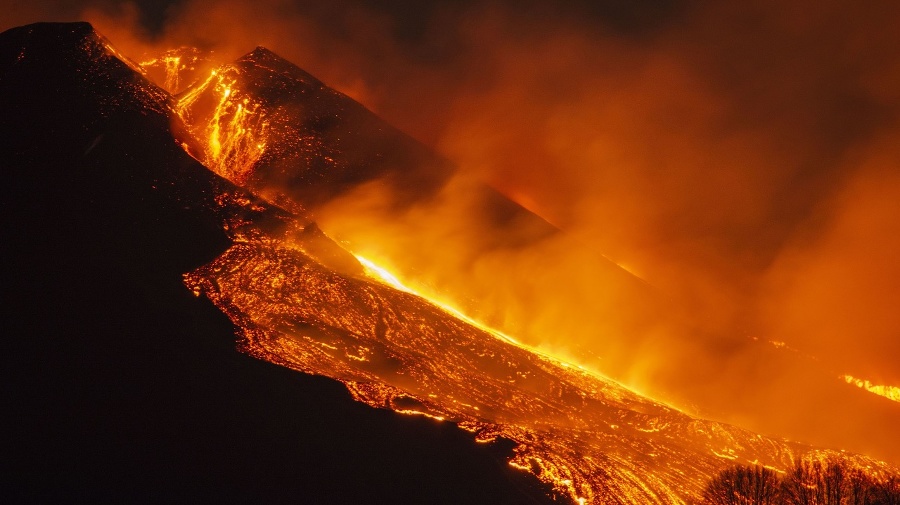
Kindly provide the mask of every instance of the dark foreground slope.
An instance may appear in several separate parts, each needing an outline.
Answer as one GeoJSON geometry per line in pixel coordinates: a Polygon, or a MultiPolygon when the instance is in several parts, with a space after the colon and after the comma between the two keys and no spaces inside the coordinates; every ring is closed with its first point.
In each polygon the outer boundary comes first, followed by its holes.
{"type": "Polygon", "coordinates": [[[0,234],[3,238],[0,277],[5,315],[2,325],[2,448],[0,499],[5,502],[163,502],[184,501],[347,503],[525,503],[545,500],[542,489],[503,462],[504,445],[478,446],[452,425],[375,410],[351,400],[339,383],[293,372],[235,352],[233,324],[205,299],[195,297],[182,285],[182,273],[210,261],[231,244],[221,224],[236,217],[278,223],[281,213],[255,205],[221,204],[221,195],[235,189],[184,154],[170,137],[167,96],[138,76],[114,56],[87,24],[40,24],[10,30],[0,35],[0,234]]]}

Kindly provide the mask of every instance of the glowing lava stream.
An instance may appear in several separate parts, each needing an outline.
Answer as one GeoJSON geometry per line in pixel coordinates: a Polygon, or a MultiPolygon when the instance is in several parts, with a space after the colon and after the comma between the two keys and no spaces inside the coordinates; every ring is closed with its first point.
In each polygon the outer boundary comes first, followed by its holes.
{"type": "Polygon", "coordinates": [[[143,60],[139,64],[143,74],[153,81],[155,81],[171,94],[176,95],[195,78],[197,70],[204,68],[204,63],[208,62],[210,53],[205,53],[196,48],[188,46],[183,46],[178,48],[168,50],[161,54],[155,55],[145,55],[143,60]]]}
{"type": "MultiPolygon", "coordinates": [[[[379,266],[373,262],[359,255],[353,254],[357,259],[365,268],[370,277],[382,281],[394,288],[417,296],[441,308],[456,317],[482,330],[492,334],[515,345],[528,349],[534,352],[538,352],[537,350],[529,348],[511,337],[500,331],[485,325],[471,318],[452,306],[416,291],[403,284],[397,277],[384,268],[379,266]]],[[[548,357],[558,361],[564,366],[575,366],[587,371],[587,369],[579,365],[574,365],[552,356],[546,355],[548,357]]]]}
{"type": "Polygon", "coordinates": [[[858,387],[866,391],[883,397],[896,402],[900,402],[900,387],[874,384],[867,380],[857,378],[850,375],[844,375],[838,378],[843,380],[847,383],[858,387]]]}
{"type": "Polygon", "coordinates": [[[158,58],[143,61],[139,63],[141,68],[146,68],[152,66],[161,64],[164,66],[165,74],[164,88],[171,92],[178,89],[180,84],[179,80],[180,74],[183,69],[182,61],[182,57],[178,55],[166,53],[158,58]]]}
{"type": "MultiPolygon", "coordinates": [[[[861,379],[849,374],[839,374],[837,379],[849,385],[857,387],[869,393],[880,396],[892,401],[900,403],[900,387],[873,383],[866,379],[861,379]]],[[[786,350],[797,354],[808,360],[815,361],[820,361],[817,357],[798,350],[781,341],[768,341],[768,343],[777,349],[786,350]]],[[[760,340],[756,337],[751,337],[755,341],[760,340]]]]}
{"type": "MultiPolygon", "coordinates": [[[[448,304],[410,288],[385,268],[379,266],[370,260],[359,255],[353,254],[365,268],[366,272],[370,277],[383,282],[394,288],[417,296],[447,312],[451,315],[468,323],[513,345],[548,359],[565,368],[576,368],[585,373],[602,380],[615,382],[614,380],[596,371],[582,365],[572,362],[549,353],[543,350],[526,345],[499,330],[486,325],[474,319],[452,306],[448,304]]],[[[668,403],[649,397],[655,401],[678,411],[682,410],[668,403]]],[[[649,396],[642,392],[642,396],[649,396]]]]}
{"type": "Polygon", "coordinates": [[[177,100],[176,110],[189,127],[196,138],[201,139],[204,146],[203,163],[213,171],[239,185],[244,185],[251,174],[254,166],[264,154],[266,147],[267,119],[261,114],[259,104],[242,94],[236,86],[239,72],[235,67],[225,67],[219,70],[213,70],[207,79],[193,87],[177,100]],[[202,117],[193,117],[190,112],[193,106],[208,90],[215,100],[211,110],[203,111],[202,117]]]}

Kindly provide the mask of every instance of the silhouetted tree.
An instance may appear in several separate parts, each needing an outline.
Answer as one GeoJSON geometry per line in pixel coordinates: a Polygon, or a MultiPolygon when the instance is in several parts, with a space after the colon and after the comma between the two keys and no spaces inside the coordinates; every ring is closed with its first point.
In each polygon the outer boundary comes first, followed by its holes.
{"type": "Polygon", "coordinates": [[[878,479],[864,469],[851,465],[847,460],[829,458],[824,460],[816,459],[805,460],[797,459],[782,479],[773,471],[757,466],[752,467],[739,465],[723,470],[708,483],[702,495],[702,504],[708,505],[900,505],[900,476],[894,475],[878,479]]]}
{"type": "Polygon", "coordinates": [[[781,493],[784,505],[900,505],[900,477],[891,476],[881,482],[861,468],[851,468],[846,460],[831,458],[825,460],[797,460],[782,480],[781,493]]]}
{"type": "Polygon", "coordinates": [[[872,484],[871,479],[848,468],[845,461],[834,458],[830,458],[826,460],[796,460],[794,465],[787,473],[782,482],[782,493],[785,505],[867,505],[867,497],[872,484]]]}
{"type": "Polygon", "coordinates": [[[870,475],[861,469],[857,468],[848,472],[845,493],[847,505],[875,505],[875,482],[870,475]]]}
{"type": "Polygon", "coordinates": [[[900,477],[893,475],[874,485],[872,505],[900,505],[900,477]]]}
{"type": "Polygon", "coordinates": [[[722,471],[707,484],[702,496],[702,503],[706,505],[779,505],[779,482],[778,475],[773,471],[760,466],[749,466],[739,465],[722,471]]]}
{"type": "Polygon", "coordinates": [[[782,482],[781,489],[781,493],[784,503],[788,505],[821,505],[818,494],[821,470],[821,461],[811,461],[797,459],[794,464],[787,472],[782,482]]]}
{"type": "Polygon", "coordinates": [[[847,474],[848,472],[845,462],[833,459],[830,459],[825,462],[821,476],[822,497],[824,498],[823,505],[843,505],[845,492],[848,486],[847,474]]]}

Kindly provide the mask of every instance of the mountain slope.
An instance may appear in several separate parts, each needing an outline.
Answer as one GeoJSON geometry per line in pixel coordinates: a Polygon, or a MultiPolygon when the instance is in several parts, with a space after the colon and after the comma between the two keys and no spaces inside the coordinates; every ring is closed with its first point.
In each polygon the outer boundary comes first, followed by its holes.
{"type": "MultiPolygon", "coordinates": [[[[221,65],[207,79],[202,79],[178,95],[178,109],[199,141],[198,157],[219,174],[274,200],[315,210],[365,187],[385,198],[383,212],[390,214],[433,199],[458,172],[457,167],[408,135],[398,130],[351,98],[329,87],[307,72],[265,48],[259,47],[233,62],[221,65]]],[[[472,225],[483,229],[483,236],[493,238],[492,247],[517,245],[541,239],[555,232],[554,227],[484,184],[474,184],[468,191],[470,213],[474,216],[472,225]]]]}
{"type": "Polygon", "coordinates": [[[429,196],[448,179],[452,170],[448,163],[411,138],[392,127],[350,98],[328,87],[311,75],[268,50],[260,47],[230,64],[223,65],[209,78],[184,91],[179,97],[179,108],[197,136],[208,144],[204,158],[213,169],[228,175],[231,179],[265,193],[282,192],[306,208],[314,208],[355,186],[379,178],[397,192],[398,201],[408,201],[429,196]],[[260,116],[258,129],[265,129],[264,139],[265,147],[257,159],[247,163],[236,163],[226,146],[217,151],[212,145],[228,135],[226,123],[233,120],[240,106],[260,116]]]}
{"type": "Polygon", "coordinates": [[[320,503],[368,502],[524,503],[546,501],[546,491],[502,462],[508,446],[481,447],[453,428],[370,408],[353,401],[336,382],[289,371],[235,352],[233,324],[206,300],[196,298],[183,286],[182,274],[215,258],[242,234],[233,231],[248,223],[267,234],[289,233],[296,217],[263,204],[191,159],[172,138],[169,98],[121,61],[88,24],[37,24],[10,30],[0,35],[0,157],[4,181],[0,188],[0,231],[4,238],[0,276],[5,310],[2,368],[2,494],[6,503],[63,502],[265,502],[306,501],[320,503]]]}

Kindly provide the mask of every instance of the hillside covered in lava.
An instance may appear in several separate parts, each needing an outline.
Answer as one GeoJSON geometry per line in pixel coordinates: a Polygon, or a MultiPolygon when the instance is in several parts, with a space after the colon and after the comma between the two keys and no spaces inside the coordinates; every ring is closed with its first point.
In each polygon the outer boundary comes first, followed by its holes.
{"type": "MultiPolygon", "coordinates": [[[[414,207],[457,182],[450,164],[359,105],[268,50],[260,48],[178,89],[163,89],[86,23],[28,25],[0,34],[0,101],[5,183],[2,190],[4,249],[4,302],[8,308],[5,405],[5,486],[15,501],[93,500],[158,501],[220,498],[241,501],[542,503],[552,499],[596,503],[685,503],[698,498],[709,478],[735,462],[788,470],[797,458],[828,458],[839,454],[695,416],[631,390],[616,381],[523,344],[403,285],[316,221],[343,198],[376,187],[385,208],[414,207]]],[[[539,242],[559,230],[488,187],[475,185],[471,229],[492,231],[479,247],[500,248],[539,242]]],[[[647,304],[646,313],[663,317],[651,288],[604,258],[600,263],[647,304]]],[[[889,464],[865,455],[842,454],[855,467],[883,475],[897,471],[889,464]]],[[[865,415],[891,418],[897,411],[879,404],[865,415]]],[[[415,261],[426,260],[430,250],[422,248],[415,261]]]]}

